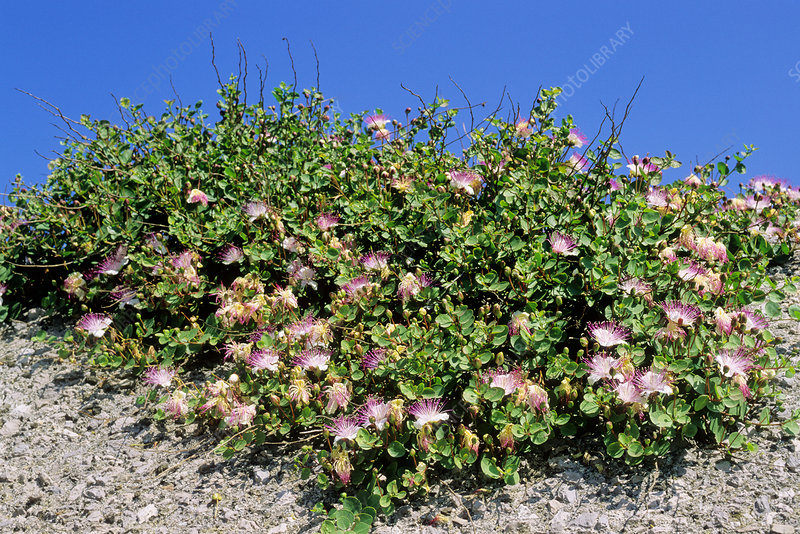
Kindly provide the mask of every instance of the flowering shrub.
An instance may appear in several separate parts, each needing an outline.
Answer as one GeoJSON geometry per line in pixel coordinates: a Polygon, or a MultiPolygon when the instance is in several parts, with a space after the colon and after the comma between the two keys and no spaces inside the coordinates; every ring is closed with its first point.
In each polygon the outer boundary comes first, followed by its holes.
{"type": "MultiPolygon", "coordinates": [[[[779,287],[765,275],[767,264],[791,253],[798,240],[797,209],[800,192],[769,176],[753,179],[747,192],[728,199],[721,188],[732,172],[743,173],[752,146],[721,163],[695,167],[687,179],[662,187],[662,169],[681,167],[673,156],[622,158],[616,124],[606,141],[590,141],[568,118],[557,123],[553,117],[558,89],[543,91],[527,117],[510,124],[491,116],[474,128],[461,155],[448,152],[456,112],[440,99],[404,123],[382,115],[334,117],[321,94],[282,85],[274,90],[275,106],[246,105],[235,81],[220,90],[221,119],[210,128],[200,107],[173,106],[157,119],[123,99],[125,128],[81,117],[89,133],[67,144],[44,187],[26,189],[19,183],[11,197],[17,207],[3,212],[0,279],[8,288],[4,301],[40,299],[77,319],[63,350],[89,350],[95,364],[142,370],[160,417],[205,421],[228,432],[220,451],[229,456],[249,445],[296,438],[309,441],[298,465],[326,488],[343,488],[357,497],[332,514],[328,530],[370,522],[377,509],[390,513],[394,501],[424,490],[436,469],[461,469],[476,463],[485,476],[515,484],[520,457],[556,436],[599,433],[609,456],[635,464],[684,440],[711,441],[726,449],[749,447],[744,428],[771,424],[771,410],[760,400],[779,396],[770,382],[779,373],[794,373],[788,358],[777,355],[768,326],[785,294],[797,291],[794,278],[779,287]],[[191,361],[214,362],[217,357],[235,366],[235,374],[202,385],[183,381],[180,371],[191,361]]],[[[786,433],[798,433],[797,413],[782,425],[786,433]]]]}

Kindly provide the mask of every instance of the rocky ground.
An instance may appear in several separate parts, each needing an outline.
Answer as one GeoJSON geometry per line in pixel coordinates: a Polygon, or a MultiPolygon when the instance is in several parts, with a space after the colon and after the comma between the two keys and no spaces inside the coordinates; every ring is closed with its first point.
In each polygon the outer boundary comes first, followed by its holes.
{"type": "MultiPolygon", "coordinates": [[[[30,340],[43,327],[58,336],[58,328],[34,309],[23,321],[14,321],[0,333],[0,532],[174,532],[179,533],[244,532],[290,533],[319,531],[322,517],[309,511],[313,504],[325,498],[312,481],[302,481],[294,470],[288,446],[246,451],[228,462],[212,452],[218,439],[197,427],[150,420],[151,408],[137,406],[134,399],[146,391],[140,381],[121,373],[98,370],[60,359],[51,346],[30,340]]],[[[472,475],[461,474],[438,485],[428,497],[399,508],[394,516],[377,520],[375,533],[604,532],[800,532],[800,438],[788,438],[775,428],[752,434],[758,451],[727,457],[714,449],[684,448],[646,467],[631,468],[604,461],[599,445],[586,440],[554,444],[522,465],[522,483],[512,487],[492,485],[472,475]]],[[[779,351],[797,360],[796,350],[800,348],[800,327],[792,320],[773,321],[772,333],[783,338],[779,351]]],[[[787,403],[779,418],[800,407],[800,378],[777,377],[776,384],[787,392],[787,403]]],[[[800,254],[775,270],[776,279],[800,272],[800,254]]],[[[800,301],[796,295],[786,305],[800,301]]]]}

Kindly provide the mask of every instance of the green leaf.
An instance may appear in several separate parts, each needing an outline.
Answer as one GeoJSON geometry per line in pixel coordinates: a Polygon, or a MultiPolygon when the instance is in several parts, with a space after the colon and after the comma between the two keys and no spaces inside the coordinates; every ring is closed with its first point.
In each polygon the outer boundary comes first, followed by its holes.
{"type": "Polygon", "coordinates": [[[795,305],[791,305],[788,310],[790,316],[794,318],[795,320],[799,320],[800,322],[800,306],[795,305]]]}
{"type": "Polygon", "coordinates": [[[353,524],[355,520],[355,515],[351,511],[344,509],[333,512],[332,517],[335,521],[337,527],[343,530],[349,530],[353,524]]]}
{"type": "Polygon", "coordinates": [[[595,416],[599,411],[599,405],[593,401],[584,398],[580,405],[580,410],[585,414],[589,416],[595,416]]]}
{"type": "Polygon", "coordinates": [[[765,305],[765,311],[767,315],[771,318],[779,318],[781,315],[781,310],[779,304],[769,301],[765,305]]]}
{"type": "Polygon", "coordinates": [[[405,455],[407,451],[405,447],[401,443],[397,441],[392,441],[389,445],[387,449],[388,454],[393,458],[397,458],[401,457],[405,455]]]}
{"type": "Polygon", "coordinates": [[[793,436],[797,436],[800,432],[800,426],[797,421],[792,420],[787,422],[783,424],[783,430],[788,434],[793,436]]]}
{"type": "Polygon", "coordinates": [[[488,389],[484,396],[485,399],[491,402],[497,402],[503,399],[506,394],[504,389],[499,387],[493,387],[488,389]]]}
{"type": "Polygon", "coordinates": [[[499,479],[503,477],[502,472],[498,468],[494,459],[484,455],[482,458],[480,463],[482,472],[487,476],[494,479],[499,479]]]}

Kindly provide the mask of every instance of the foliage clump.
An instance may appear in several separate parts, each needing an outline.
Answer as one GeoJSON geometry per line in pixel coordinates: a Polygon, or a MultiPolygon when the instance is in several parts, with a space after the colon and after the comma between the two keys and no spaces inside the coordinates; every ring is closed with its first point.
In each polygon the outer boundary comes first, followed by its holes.
{"type": "MultiPolygon", "coordinates": [[[[249,445],[303,438],[310,443],[299,460],[305,475],[315,472],[320,485],[357,494],[331,517],[342,527],[369,524],[377,509],[390,513],[394,501],[427,489],[431,472],[478,464],[486,476],[515,484],[520,457],[556,436],[599,434],[609,456],[632,464],[666,453],[679,440],[706,440],[728,449],[748,447],[744,427],[770,424],[771,411],[762,400],[778,396],[771,382],[777,373],[794,373],[789,361],[776,353],[767,322],[780,314],[777,302],[796,290],[793,278],[780,287],[766,275],[767,264],[791,253],[798,240],[796,217],[800,192],[771,177],[752,179],[747,191],[728,199],[721,188],[733,172],[744,173],[751,146],[722,162],[695,167],[687,178],[662,187],[662,170],[681,166],[672,156],[623,159],[617,124],[605,139],[589,141],[571,121],[553,119],[558,89],[543,91],[525,118],[509,122],[491,116],[454,141],[456,111],[440,98],[399,122],[383,115],[340,117],[317,90],[299,92],[283,84],[274,90],[275,105],[246,105],[235,79],[220,89],[220,119],[211,126],[200,108],[173,105],[157,119],[123,99],[124,127],[82,117],[80,123],[89,133],[67,142],[45,186],[26,189],[20,182],[3,214],[0,277],[8,291],[3,313],[40,300],[76,319],[63,350],[89,350],[94,364],[142,371],[160,416],[203,421],[228,433],[220,449],[229,456],[249,445]],[[206,385],[185,382],[180,372],[192,365],[224,360],[236,371],[206,385]],[[460,155],[449,152],[457,141],[463,146],[460,155]]],[[[796,414],[782,427],[797,434],[796,414]]]]}

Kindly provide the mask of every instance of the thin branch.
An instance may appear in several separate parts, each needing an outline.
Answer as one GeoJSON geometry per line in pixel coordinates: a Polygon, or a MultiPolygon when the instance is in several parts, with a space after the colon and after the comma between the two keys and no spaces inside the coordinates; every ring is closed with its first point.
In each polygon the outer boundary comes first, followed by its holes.
{"type": "Polygon", "coordinates": [[[182,100],[181,99],[174,85],[172,76],[170,73],[169,82],[170,80],[170,85],[176,98],[178,102],[180,107],[183,108],[182,100]]]}
{"type": "Polygon", "coordinates": [[[217,67],[215,61],[215,47],[212,33],[210,31],[209,35],[211,43],[212,55],[212,65],[215,71],[217,78],[219,84],[221,89],[225,89],[221,81],[220,75],[217,67]]]}
{"type": "Polygon", "coordinates": [[[90,140],[80,132],[79,132],[72,127],[72,124],[81,126],[81,123],[65,116],[61,110],[56,106],[48,101],[37,96],[29,92],[16,88],[17,91],[27,95],[35,99],[40,107],[52,115],[60,118],[73,133],[85,141],[90,140]]]}
{"type": "Polygon", "coordinates": [[[470,114],[471,120],[470,132],[474,131],[474,115],[472,109],[473,107],[469,99],[466,95],[462,88],[456,83],[452,76],[448,76],[451,81],[461,93],[468,105],[468,109],[470,114]]]}
{"type": "Polygon", "coordinates": [[[291,52],[289,40],[285,37],[283,37],[282,40],[286,41],[287,47],[287,52],[289,56],[292,70],[294,77],[294,81],[293,90],[297,92],[297,75],[293,59],[291,52]]]}
{"type": "Polygon", "coordinates": [[[316,88],[318,92],[321,92],[320,79],[320,64],[318,56],[317,51],[314,45],[313,40],[309,40],[314,53],[316,64],[316,88]]]}

